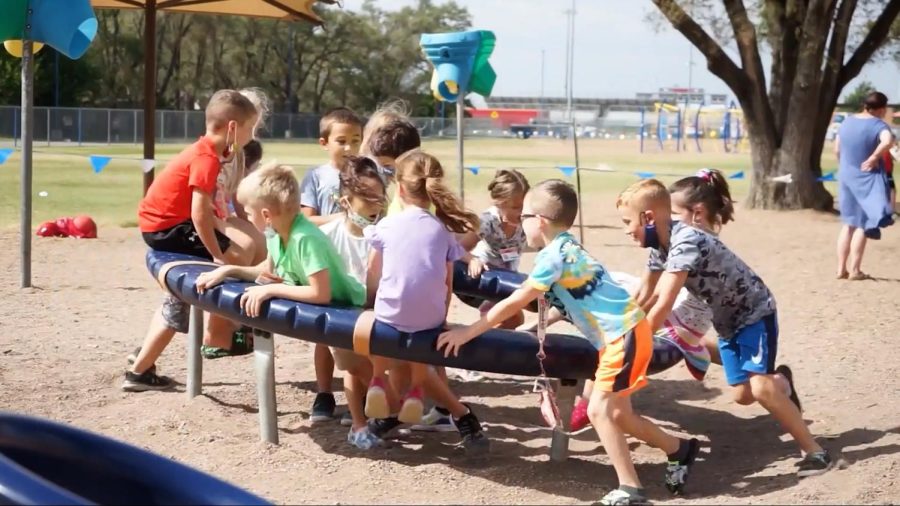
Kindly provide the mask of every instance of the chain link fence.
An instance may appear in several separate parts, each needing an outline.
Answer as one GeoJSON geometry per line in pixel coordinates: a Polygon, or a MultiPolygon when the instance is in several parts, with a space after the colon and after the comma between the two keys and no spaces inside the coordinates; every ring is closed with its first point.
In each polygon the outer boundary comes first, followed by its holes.
{"type": "MultiPolygon", "coordinates": [[[[114,144],[123,143],[139,144],[143,142],[143,110],[132,109],[65,108],[34,107],[34,143],[114,144]]],[[[492,118],[466,118],[464,128],[466,137],[569,137],[571,130],[564,117],[548,116],[527,125],[511,125],[492,118]]],[[[637,136],[640,132],[641,120],[640,107],[630,108],[610,108],[605,115],[579,113],[573,118],[577,124],[576,130],[578,137],[620,138],[637,136]]],[[[156,139],[158,143],[175,142],[182,143],[202,135],[205,128],[204,111],[157,110],[156,115],[156,139]]],[[[314,139],[318,137],[320,115],[313,114],[297,114],[273,113],[266,120],[266,124],[260,132],[261,137],[271,140],[314,139]]],[[[447,137],[456,138],[456,118],[419,118],[412,118],[424,138],[447,137]]],[[[0,138],[16,143],[20,135],[21,107],[0,105],[0,138]]],[[[655,123],[655,117],[646,116],[645,121],[647,125],[655,123]]]]}

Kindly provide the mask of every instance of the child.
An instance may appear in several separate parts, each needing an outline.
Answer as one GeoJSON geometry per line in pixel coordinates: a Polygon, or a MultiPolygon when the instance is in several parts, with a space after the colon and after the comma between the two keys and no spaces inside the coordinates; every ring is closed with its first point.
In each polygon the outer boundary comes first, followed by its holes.
{"type": "MultiPolygon", "coordinates": [[[[254,172],[242,181],[238,189],[237,197],[246,210],[251,222],[260,230],[269,227],[276,233],[268,238],[269,257],[258,265],[247,267],[225,266],[198,276],[196,286],[199,293],[220,283],[227,277],[249,280],[277,281],[248,288],[240,300],[242,308],[248,316],[259,317],[262,304],[267,300],[276,297],[314,304],[327,305],[332,304],[362,307],[366,300],[365,288],[345,272],[345,263],[328,238],[299,211],[299,185],[292,169],[286,166],[268,165],[254,172]]],[[[358,435],[352,430],[347,439],[358,446],[369,448],[378,442],[364,434],[358,435]]]]}
{"type": "Polygon", "coordinates": [[[620,195],[617,206],[627,232],[643,247],[651,248],[641,296],[650,309],[648,318],[653,328],[659,328],[670,312],[678,291],[683,287],[709,305],[713,315],[713,326],[719,334],[718,346],[726,376],[736,402],[745,406],[758,402],[770,412],[794,438],[806,455],[798,465],[800,478],[820,474],[833,466],[830,454],[817,444],[803,420],[790,369],[784,366],[775,368],[778,334],[776,306],[774,298],[765,284],[748,266],[713,235],[670,218],[673,213],[693,221],[701,204],[708,212],[731,207],[730,198],[716,184],[699,184],[695,177],[681,180],[672,186],[672,196],[658,180],[650,179],[637,182],[620,195]]]}
{"type": "MultiPolygon", "coordinates": [[[[250,141],[258,114],[255,107],[245,96],[234,90],[220,90],[212,96],[206,109],[206,133],[195,143],[178,154],[157,177],[138,207],[139,227],[148,246],[154,249],[198,256],[224,264],[248,265],[259,257],[263,248],[232,227],[226,227],[215,219],[213,197],[218,183],[232,180],[237,176],[221,171],[221,160],[231,158],[250,141]]],[[[133,392],[166,389],[172,386],[171,379],[156,375],[154,364],[176,332],[188,332],[188,306],[168,294],[161,308],[155,315],[143,344],[134,358],[130,370],[126,371],[122,390],[133,392]]],[[[229,320],[210,314],[204,341],[212,345],[223,336],[230,336],[235,326],[229,320]]]]}
{"type": "MultiPolygon", "coordinates": [[[[530,187],[528,181],[519,171],[508,169],[500,169],[487,187],[494,205],[480,214],[480,227],[477,233],[471,232],[463,236],[460,240],[461,245],[471,252],[469,260],[469,276],[479,277],[485,268],[495,267],[517,271],[521,256],[526,246],[525,236],[521,224],[521,216],[524,198],[530,187]]],[[[524,315],[520,312],[501,324],[500,328],[514,329],[524,323],[524,315]]],[[[483,315],[495,304],[485,301],[478,307],[483,315]]]]}
{"type": "MultiPolygon", "coordinates": [[[[362,133],[362,120],[348,108],[340,107],[331,110],[321,118],[319,143],[329,154],[330,159],[328,163],[307,171],[300,186],[300,200],[301,212],[312,223],[318,226],[341,217],[343,213],[339,204],[340,196],[340,171],[347,155],[358,155],[362,133]]],[[[311,410],[311,421],[315,423],[333,419],[336,405],[332,389],[335,364],[327,345],[316,343],[314,350],[314,359],[318,392],[311,410]]]]}
{"type": "Polygon", "coordinates": [[[440,334],[437,345],[446,355],[457,355],[461,346],[513,315],[541,296],[548,295],[551,304],[569,316],[577,327],[599,350],[598,370],[588,409],[590,418],[617,473],[620,486],[601,499],[601,504],[633,504],[645,502],[644,492],[631,459],[625,436],[629,434],[665,451],[670,462],[666,472],[666,486],[676,494],[682,491],[691,465],[700,451],[697,439],[681,440],[665,433],[654,424],[633,411],[629,395],[646,385],[646,373],[652,351],[652,336],[643,312],[630,295],[610,278],[605,268],[588,254],[569,231],[578,212],[577,196],[572,186],[560,180],[548,180],[537,185],[529,191],[524,202],[522,224],[529,247],[542,248],[536,259],[533,270],[526,282],[508,298],[498,303],[475,324],[440,334]]]}
{"type": "MultiPolygon", "coordinates": [[[[367,265],[371,250],[363,234],[364,229],[375,224],[381,216],[385,200],[385,186],[375,161],[364,157],[348,156],[340,176],[341,198],[339,202],[345,212],[345,218],[324,224],[320,227],[349,267],[348,274],[365,286],[367,278],[367,265]]],[[[380,444],[381,440],[368,429],[363,403],[363,393],[372,378],[372,367],[368,358],[345,349],[330,347],[337,368],[346,372],[344,379],[344,390],[349,410],[348,415],[341,419],[342,424],[351,426],[347,442],[361,449],[368,449],[380,444]]],[[[367,299],[374,299],[374,289],[368,293],[367,299]]]]}
{"type": "MultiPolygon", "coordinates": [[[[373,250],[370,266],[370,279],[379,279],[374,309],[376,319],[404,333],[410,333],[439,327],[445,324],[452,290],[452,262],[465,254],[451,232],[463,233],[477,229],[478,216],[464,210],[460,203],[443,182],[443,170],[437,159],[418,150],[413,150],[396,159],[397,169],[398,197],[403,203],[403,210],[382,220],[375,226],[363,230],[373,250]],[[435,214],[428,213],[427,208],[433,204],[436,210],[435,214]]],[[[429,394],[450,412],[467,448],[479,450],[488,446],[488,442],[475,415],[450,392],[449,388],[430,367],[424,364],[407,364],[411,370],[412,385],[403,400],[395,423],[420,423],[423,413],[423,387],[430,387],[429,394]]],[[[370,418],[388,419],[399,402],[386,381],[385,371],[392,361],[373,356],[373,377],[366,396],[366,413],[370,418]]]]}
{"type": "MultiPolygon", "coordinates": [[[[394,182],[395,170],[394,166],[396,159],[405,153],[421,147],[421,139],[417,128],[406,118],[396,117],[390,114],[380,127],[373,129],[365,145],[366,154],[371,157],[377,162],[387,186],[394,182]]],[[[396,194],[389,207],[387,214],[391,215],[401,210],[401,203],[396,194]]]]}

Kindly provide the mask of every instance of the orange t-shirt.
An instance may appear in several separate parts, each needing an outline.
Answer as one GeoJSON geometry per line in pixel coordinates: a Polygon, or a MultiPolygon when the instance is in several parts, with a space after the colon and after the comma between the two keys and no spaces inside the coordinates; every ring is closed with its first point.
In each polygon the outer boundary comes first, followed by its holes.
{"type": "Polygon", "coordinates": [[[215,195],[221,164],[213,142],[204,136],[177,155],[156,178],[141,201],[138,208],[138,221],[140,232],[159,232],[191,219],[192,192],[195,187],[211,196],[215,195]]]}

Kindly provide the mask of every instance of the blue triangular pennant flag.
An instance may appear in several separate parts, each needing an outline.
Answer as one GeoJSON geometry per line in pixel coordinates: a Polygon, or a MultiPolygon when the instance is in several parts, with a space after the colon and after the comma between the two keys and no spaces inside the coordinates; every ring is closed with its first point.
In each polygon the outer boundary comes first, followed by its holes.
{"type": "Polygon", "coordinates": [[[729,179],[736,179],[734,180],[744,179],[745,177],[744,171],[739,171],[729,177],[729,179]]]}
{"type": "Polygon", "coordinates": [[[13,149],[7,148],[3,148],[5,149],[0,149],[0,164],[1,164],[5,163],[7,159],[11,156],[14,151],[13,149]]]}
{"type": "Polygon", "coordinates": [[[835,173],[833,171],[817,178],[818,181],[825,182],[832,181],[836,181],[835,173]]]}
{"type": "Polygon", "coordinates": [[[654,178],[656,174],[651,172],[635,172],[635,175],[642,179],[649,179],[654,178]]]}
{"type": "Polygon", "coordinates": [[[106,166],[111,161],[111,157],[94,155],[90,155],[89,159],[95,173],[100,173],[106,166]]]}
{"type": "Polygon", "coordinates": [[[560,166],[558,167],[566,177],[570,177],[575,173],[576,169],[576,167],[572,166],[560,166]]]}
{"type": "Polygon", "coordinates": [[[478,175],[480,168],[479,166],[470,166],[466,168],[474,175],[478,175]]]}

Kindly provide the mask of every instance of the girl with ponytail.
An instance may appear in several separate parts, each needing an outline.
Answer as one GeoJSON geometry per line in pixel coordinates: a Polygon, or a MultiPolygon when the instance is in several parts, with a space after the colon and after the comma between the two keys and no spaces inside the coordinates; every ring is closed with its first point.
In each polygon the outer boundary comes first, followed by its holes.
{"type": "MultiPolygon", "coordinates": [[[[369,263],[369,287],[375,287],[374,315],[376,320],[407,334],[444,327],[452,291],[452,262],[467,255],[453,234],[479,230],[478,216],[465,209],[459,200],[445,184],[443,168],[436,158],[417,149],[405,153],[396,160],[397,195],[402,205],[402,210],[383,219],[375,225],[364,229],[364,234],[373,250],[369,263]],[[433,204],[434,214],[427,212],[433,204]]],[[[423,389],[426,385],[434,401],[448,410],[467,450],[484,451],[489,444],[477,418],[450,390],[448,385],[440,379],[434,369],[425,364],[406,363],[411,375],[411,386],[401,401],[387,380],[386,369],[399,367],[395,361],[372,355],[373,377],[366,396],[365,413],[368,418],[382,419],[381,427],[395,426],[400,423],[420,424],[423,416],[423,389]]]]}

